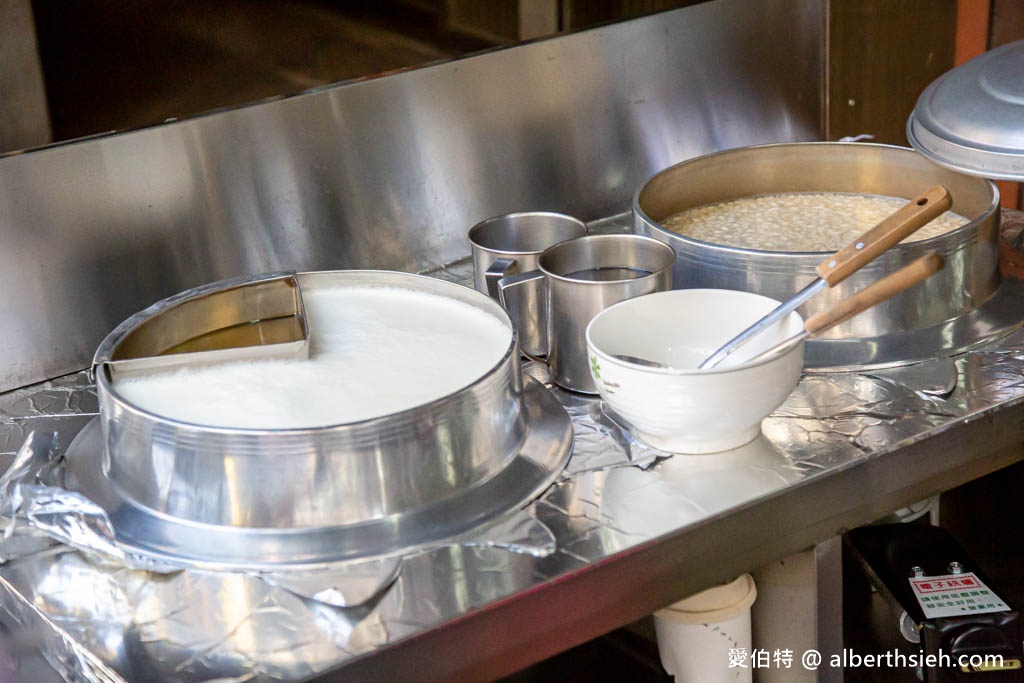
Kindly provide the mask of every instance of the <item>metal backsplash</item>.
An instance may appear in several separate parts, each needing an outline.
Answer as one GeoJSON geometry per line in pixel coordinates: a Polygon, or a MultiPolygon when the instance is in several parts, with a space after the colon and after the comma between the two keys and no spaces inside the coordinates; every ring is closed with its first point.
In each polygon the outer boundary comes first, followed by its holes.
{"type": "Polygon", "coordinates": [[[466,229],[487,216],[524,209],[561,210],[589,220],[627,211],[632,193],[654,172],[677,161],[721,149],[758,143],[818,139],[821,119],[824,13],[822,0],[717,0],[692,7],[377,78],[358,81],[150,128],[0,158],[0,391],[85,367],[99,341],[124,317],[165,296],[215,279],[279,269],[385,268],[420,271],[467,255],[466,229]]]}

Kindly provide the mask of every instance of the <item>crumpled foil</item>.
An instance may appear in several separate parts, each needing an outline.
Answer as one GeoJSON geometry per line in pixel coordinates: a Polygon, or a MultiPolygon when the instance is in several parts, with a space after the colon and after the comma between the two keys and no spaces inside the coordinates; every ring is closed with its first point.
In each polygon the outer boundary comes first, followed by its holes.
{"type": "MultiPolygon", "coordinates": [[[[126,554],[119,548],[105,512],[78,493],[53,485],[62,478],[56,436],[31,433],[0,482],[0,514],[8,518],[7,538],[0,546],[4,561],[0,577],[0,595],[5,616],[64,680],[92,681],[143,680],[290,680],[307,677],[350,657],[386,644],[395,627],[385,626],[376,608],[400,577],[405,561],[439,553],[438,548],[415,551],[411,558],[397,555],[277,571],[208,571],[164,565],[126,554]]],[[[528,510],[514,510],[447,542],[469,556],[521,554],[541,559],[555,550],[554,534],[528,510]]],[[[401,591],[406,594],[417,581],[406,581],[401,591]]]]}
{"type": "Polygon", "coordinates": [[[34,683],[39,680],[34,674],[39,674],[42,667],[68,682],[105,683],[115,683],[125,680],[104,664],[102,660],[83,646],[69,634],[65,632],[41,610],[28,601],[7,581],[0,577],[0,675],[0,679],[8,683],[34,683]],[[41,660],[32,664],[30,658],[34,656],[41,660]],[[37,648],[40,642],[46,642],[46,648],[37,648]],[[30,662],[29,666],[23,666],[26,659],[30,662]]]}
{"type": "MultiPolygon", "coordinates": [[[[116,543],[114,530],[105,511],[80,493],[63,488],[59,457],[57,453],[58,433],[44,434],[31,432],[9,468],[0,479],[0,515],[10,518],[3,535],[8,540],[27,525],[29,538],[38,539],[40,534],[55,541],[97,556],[106,561],[159,571],[168,570],[160,564],[126,554],[116,543]]],[[[12,546],[6,545],[0,553],[10,559],[17,556],[12,546]]]]}
{"type": "MultiPolygon", "coordinates": [[[[881,371],[807,374],[787,401],[762,423],[762,437],[727,454],[674,456],[643,446],[600,400],[551,388],[572,418],[575,435],[573,454],[562,476],[533,503],[449,543],[410,554],[306,572],[258,573],[185,570],[160,574],[116,557],[112,549],[67,541],[92,532],[110,542],[100,519],[60,525],[60,516],[36,515],[34,525],[25,514],[37,502],[46,511],[47,497],[31,486],[59,486],[60,467],[45,467],[35,457],[53,447],[53,432],[66,444],[96,412],[94,394],[85,373],[0,395],[0,456],[20,463],[0,481],[0,517],[18,519],[0,545],[0,640],[16,651],[0,651],[0,672],[13,680],[45,667],[55,679],[91,681],[142,680],[197,681],[296,680],[306,678],[546,582],[568,579],[574,571],[628,548],[865,457],[892,450],[984,412],[1024,400],[1024,331],[1018,330],[964,355],[881,371]],[[37,435],[27,445],[33,457],[16,453],[34,427],[37,435]]],[[[473,271],[466,260],[430,274],[465,284],[473,271]]],[[[523,371],[546,382],[546,368],[529,363],[523,371]]],[[[68,510],[89,512],[83,501],[65,500],[68,510]]]]}

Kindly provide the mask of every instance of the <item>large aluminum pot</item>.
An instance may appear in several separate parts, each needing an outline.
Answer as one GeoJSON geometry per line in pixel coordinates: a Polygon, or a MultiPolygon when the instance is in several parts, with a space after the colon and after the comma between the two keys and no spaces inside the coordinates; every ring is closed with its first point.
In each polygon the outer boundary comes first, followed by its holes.
{"type": "Polygon", "coordinates": [[[949,189],[953,202],[951,210],[969,219],[969,223],[954,231],[925,240],[899,244],[837,286],[821,293],[798,310],[807,318],[931,250],[944,255],[947,267],[929,280],[837,326],[822,336],[830,340],[879,337],[890,333],[932,326],[978,308],[998,288],[998,192],[992,182],[939,167],[911,149],[876,144],[823,142],[778,144],[734,149],[686,161],[659,172],[638,190],[633,205],[635,231],[665,241],[676,250],[677,258],[673,279],[675,288],[713,287],[748,291],[784,300],[816,278],[815,268],[828,253],[758,251],[713,244],[686,237],[662,228],[661,221],[687,208],[753,195],[786,192],[848,192],[911,198],[939,183],[949,189]]]}
{"type": "Polygon", "coordinates": [[[287,529],[346,526],[396,518],[405,512],[428,508],[494,477],[514,458],[527,433],[518,351],[513,327],[505,311],[492,299],[469,288],[423,276],[381,271],[300,272],[298,279],[302,292],[328,286],[405,288],[452,298],[492,315],[509,329],[508,345],[495,367],[462,389],[428,403],[400,412],[359,422],[307,429],[274,429],[216,428],[177,421],[137,407],[118,394],[108,361],[117,358],[118,346],[139,326],[188,300],[187,293],[156,304],[125,321],[104,340],[97,352],[94,367],[105,448],[103,467],[106,477],[124,499],[156,513],[194,522],[238,528],[287,529]]]}

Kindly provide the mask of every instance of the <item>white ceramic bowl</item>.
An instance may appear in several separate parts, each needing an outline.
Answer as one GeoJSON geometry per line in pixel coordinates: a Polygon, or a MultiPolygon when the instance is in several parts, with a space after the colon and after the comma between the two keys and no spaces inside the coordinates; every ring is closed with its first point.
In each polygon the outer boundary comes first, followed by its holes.
{"type": "MultiPolygon", "coordinates": [[[[587,325],[586,336],[591,372],[602,399],[634,428],[640,440],[664,451],[683,453],[710,453],[733,449],[758,437],[762,419],[779,406],[798,384],[803,366],[803,341],[799,341],[763,360],[746,363],[729,358],[718,368],[698,371],[697,365],[713,351],[775,307],[779,301],[752,293],[714,289],[687,289],[650,294],[621,302],[601,312],[587,325]],[[650,367],[623,360],[616,355],[632,356],[668,364],[671,368],[650,367]]],[[[736,359],[750,357],[803,330],[803,320],[795,311],[735,352],[736,359]]]]}

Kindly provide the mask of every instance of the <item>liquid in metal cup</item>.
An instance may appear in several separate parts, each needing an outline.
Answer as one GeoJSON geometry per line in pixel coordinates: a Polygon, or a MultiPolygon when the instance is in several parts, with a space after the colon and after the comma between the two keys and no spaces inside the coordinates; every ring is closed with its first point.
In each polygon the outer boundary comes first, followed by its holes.
{"type": "Polygon", "coordinates": [[[538,270],[504,278],[499,281],[500,293],[504,301],[518,288],[541,283],[547,311],[547,361],[553,381],[564,389],[596,395],[597,390],[590,372],[585,335],[586,326],[601,311],[616,303],[642,295],[671,289],[675,251],[668,245],[652,238],[629,234],[588,235],[554,245],[539,255],[538,270]]]}
{"type": "MultiPolygon", "coordinates": [[[[588,229],[582,221],[567,215],[549,212],[521,212],[497,216],[480,222],[469,231],[474,267],[474,288],[500,301],[498,281],[507,276],[537,270],[540,254],[555,244],[585,235],[588,229]]],[[[517,328],[520,348],[530,356],[544,356],[547,352],[547,312],[542,283],[535,282],[518,288],[502,301],[517,328]]]]}

